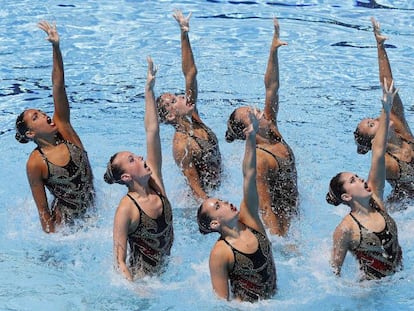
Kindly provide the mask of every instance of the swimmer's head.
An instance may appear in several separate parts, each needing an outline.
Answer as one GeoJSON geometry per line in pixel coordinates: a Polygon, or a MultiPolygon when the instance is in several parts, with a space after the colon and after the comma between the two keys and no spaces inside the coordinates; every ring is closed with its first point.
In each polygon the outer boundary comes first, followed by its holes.
{"type": "Polygon", "coordinates": [[[177,122],[180,117],[191,116],[195,108],[195,104],[192,100],[192,96],[186,96],[182,94],[178,95],[170,93],[165,93],[156,98],[157,109],[160,122],[168,124],[172,124],[177,122]]]}
{"type": "Polygon", "coordinates": [[[58,130],[56,125],[50,117],[44,112],[40,110],[36,109],[27,109],[18,116],[16,120],[16,131],[15,138],[21,143],[26,143],[30,141],[35,141],[39,139],[44,139],[53,136],[59,135],[58,130]]]}
{"type": "Polygon", "coordinates": [[[15,138],[16,140],[21,143],[27,143],[31,140],[26,136],[26,134],[29,129],[24,119],[25,110],[17,117],[15,125],[16,132],[15,135],[15,138]]]}
{"type": "Polygon", "coordinates": [[[361,134],[361,133],[357,127],[355,131],[354,132],[354,139],[357,146],[357,153],[360,154],[365,154],[372,149],[372,141],[373,137],[366,135],[361,134]]]}
{"type": "Polygon", "coordinates": [[[107,169],[104,175],[104,181],[109,184],[117,183],[120,184],[126,184],[122,181],[121,177],[124,172],[124,171],[119,164],[115,163],[114,164],[116,156],[117,158],[118,153],[115,153],[110,159],[107,165],[107,169]]]}
{"type": "Polygon", "coordinates": [[[241,107],[236,109],[231,113],[231,114],[228,120],[227,125],[227,129],[225,134],[225,138],[228,143],[232,142],[235,140],[244,140],[245,138],[244,130],[246,126],[246,124],[244,118],[249,108],[247,107],[241,107]]]}
{"type": "Polygon", "coordinates": [[[202,234],[207,234],[213,232],[221,232],[223,226],[228,226],[232,227],[239,221],[239,217],[240,213],[236,206],[229,202],[216,198],[207,198],[200,206],[197,213],[197,219],[199,230],[202,234]]]}
{"type": "Polygon", "coordinates": [[[373,191],[365,180],[354,173],[350,172],[343,172],[336,175],[330,182],[329,190],[326,196],[326,199],[328,203],[336,206],[342,203],[349,206],[354,206],[358,201],[358,205],[365,201],[372,199],[373,191]]]}
{"type": "Polygon", "coordinates": [[[342,173],[338,173],[336,176],[331,179],[328,192],[326,195],[326,201],[330,204],[336,206],[344,202],[341,197],[344,192],[345,194],[344,184],[344,180],[340,177],[342,177],[342,173]]]}
{"type": "Polygon", "coordinates": [[[371,118],[364,118],[358,125],[354,133],[354,139],[357,145],[357,152],[360,154],[364,154],[368,152],[372,147],[372,140],[375,136],[377,130],[379,126],[379,120],[371,118]]]}
{"type": "Polygon", "coordinates": [[[121,151],[112,156],[107,166],[107,170],[103,177],[105,181],[110,184],[114,183],[123,184],[130,186],[135,182],[140,184],[144,184],[148,182],[151,178],[152,173],[151,169],[147,164],[143,157],[128,151],[121,151]]]}
{"type": "Polygon", "coordinates": [[[203,204],[201,204],[198,209],[197,212],[197,221],[200,233],[204,234],[208,234],[214,232],[211,228],[210,225],[212,219],[209,214],[205,211],[203,209],[203,204]]]}

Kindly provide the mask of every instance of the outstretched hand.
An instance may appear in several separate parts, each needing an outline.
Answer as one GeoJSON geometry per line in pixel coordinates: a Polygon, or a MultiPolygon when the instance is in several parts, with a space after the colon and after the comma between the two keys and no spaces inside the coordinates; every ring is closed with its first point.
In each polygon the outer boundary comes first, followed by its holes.
{"type": "Polygon", "coordinates": [[[155,79],[158,68],[155,66],[154,66],[152,58],[149,56],[147,56],[148,69],[147,74],[147,86],[152,89],[154,87],[155,83],[155,79]]]}
{"type": "Polygon", "coordinates": [[[277,47],[284,46],[288,45],[288,43],[280,40],[280,28],[278,20],[275,16],[273,19],[274,25],[274,39],[273,44],[277,47]]]}
{"type": "Polygon", "coordinates": [[[38,23],[38,27],[47,33],[48,36],[45,38],[54,45],[58,45],[59,43],[59,35],[56,28],[56,24],[54,22],[52,25],[48,22],[43,20],[38,23]]]}
{"type": "Polygon", "coordinates": [[[185,32],[189,32],[189,21],[192,14],[192,12],[190,12],[186,18],[180,10],[176,9],[173,14],[173,16],[179,24],[182,31],[185,32]]]}
{"type": "Polygon", "coordinates": [[[371,17],[371,21],[373,28],[373,30],[377,43],[383,43],[386,39],[387,41],[388,37],[381,35],[380,27],[380,23],[377,21],[376,21],[374,17],[371,17]]]}
{"type": "Polygon", "coordinates": [[[389,86],[388,86],[386,77],[385,79],[384,77],[384,81],[382,84],[383,93],[382,102],[383,108],[385,112],[389,113],[391,110],[395,95],[398,93],[399,89],[394,89],[394,84],[393,79],[391,82],[389,86]]]}

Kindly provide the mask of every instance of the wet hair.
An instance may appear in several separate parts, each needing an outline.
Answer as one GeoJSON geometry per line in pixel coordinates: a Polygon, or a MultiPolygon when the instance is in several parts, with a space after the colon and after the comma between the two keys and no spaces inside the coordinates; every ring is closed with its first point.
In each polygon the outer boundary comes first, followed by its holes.
{"type": "Polygon", "coordinates": [[[120,184],[125,184],[121,179],[121,177],[124,172],[124,171],[120,166],[113,163],[114,160],[118,154],[119,153],[115,153],[110,159],[110,160],[107,165],[107,169],[103,177],[104,181],[109,184],[117,183],[120,184]]]}
{"type": "Polygon", "coordinates": [[[241,121],[235,119],[235,115],[237,110],[236,108],[231,114],[228,120],[228,126],[225,135],[225,140],[230,143],[234,141],[235,139],[239,139],[244,140],[245,138],[244,132],[243,132],[245,128],[245,124],[241,121]]]}
{"type": "Polygon", "coordinates": [[[344,182],[341,178],[342,173],[338,173],[336,176],[331,179],[328,193],[326,195],[326,201],[330,204],[336,206],[337,206],[342,203],[347,204],[341,199],[341,195],[346,192],[345,191],[344,186],[343,188],[344,182]]]}
{"type": "Polygon", "coordinates": [[[24,120],[24,115],[26,111],[24,111],[17,117],[15,127],[16,131],[15,135],[15,139],[19,142],[24,144],[29,142],[30,140],[26,135],[26,133],[29,129],[25,121],[24,120]]]}
{"type": "Polygon", "coordinates": [[[214,232],[216,231],[214,230],[212,230],[210,226],[212,219],[208,214],[206,211],[202,212],[203,204],[201,204],[198,209],[197,212],[197,221],[200,233],[205,234],[203,235],[208,234],[214,232]]]}
{"type": "Polygon", "coordinates": [[[362,154],[364,154],[371,150],[372,146],[372,140],[374,137],[369,135],[365,135],[361,133],[357,127],[355,131],[354,132],[354,138],[357,145],[357,153],[362,154]]]}
{"type": "Polygon", "coordinates": [[[166,106],[162,97],[165,94],[162,94],[156,99],[157,109],[159,120],[160,122],[164,123],[168,123],[168,121],[166,118],[169,112],[168,111],[166,108],[166,106]]]}

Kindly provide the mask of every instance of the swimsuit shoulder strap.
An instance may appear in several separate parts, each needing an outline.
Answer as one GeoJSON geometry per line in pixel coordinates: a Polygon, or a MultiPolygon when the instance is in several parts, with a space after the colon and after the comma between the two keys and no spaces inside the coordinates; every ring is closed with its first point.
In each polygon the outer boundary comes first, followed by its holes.
{"type": "Polygon", "coordinates": [[[214,134],[210,128],[202,122],[197,122],[200,126],[201,127],[206,131],[209,137],[209,140],[212,140],[215,135],[214,134]]]}
{"type": "MultiPolygon", "coordinates": [[[[257,235],[259,235],[263,237],[264,235],[264,234],[245,224],[244,224],[248,230],[249,229],[256,237],[257,239],[257,235]]],[[[230,246],[232,250],[235,250],[239,252],[239,251],[232,246],[229,242],[222,237],[220,235],[219,241],[222,240],[228,245],[230,246]]]]}
{"type": "Polygon", "coordinates": [[[40,153],[41,157],[47,162],[47,158],[40,147],[38,146],[34,149],[36,150],[40,153]]]}
{"type": "Polygon", "coordinates": [[[365,228],[356,218],[352,213],[351,211],[349,214],[354,221],[356,222],[360,229],[363,228],[365,228]]]}
{"type": "Polygon", "coordinates": [[[231,249],[233,249],[232,245],[224,238],[220,236],[218,240],[219,242],[220,240],[225,242],[228,246],[230,246],[231,249]]]}
{"type": "Polygon", "coordinates": [[[158,188],[158,185],[154,185],[150,183],[149,185],[152,190],[158,195],[161,200],[163,204],[164,207],[164,203],[165,197],[158,188]]]}
{"type": "MultiPolygon", "coordinates": [[[[75,148],[80,148],[78,147],[72,143],[68,141],[64,140],[62,143],[66,145],[69,151],[69,154],[71,150],[70,147],[71,146],[75,148]]],[[[35,149],[36,150],[38,150],[40,154],[41,154],[43,158],[47,160],[47,158],[42,150],[38,145],[35,149]]]]}
{"type": "Polygon", "coordinates": [[[386,153],[399,163],[400,163],[400,159],[395,156],[395,155],[388,151],[386,153]]]}
{"type": "Polygon", "coordinates": [[[351,211],[349,214],[351,217],[357,224],[359,228],[360,237],[359,238],[359,242],[357,246],[354,248],[356,249],[361,245],[362,235],[362,229],[363,229],[367,230],[366,229],[355,217],[352,213],[351,211]]]}
{"type": "Polygon", "coordinates": [[[256,148],[257,149],[258,149],[265,152],[270,155],[274,158],[276,162],[279,166],[280,167],[279,161],[280,162],[278,157],[273,153],[265,148],[257,145],[256,148]]]}
{"type": "MultiPolygon", "coordinates": [[[[141,214],[145,214],[145,213],[140,206],[136,200],[128,193],[127,194],[127,195],[133,202],[138,209],[141,214]]],[[[165,199],[163,195],[158,191],[152,187],[150,188],[153,189],[159,197],[161,200],[163,207],[163,212],[164,214],[165,203],[165,199]]]]}
{"type": "Polygon", "coordinates": [[[34,149],[38,151],[39,151],[40,154],[44,156],[44,154],[40,147],[38,146],[34,149]]]}
{"type": "Polygon", "coordinates": [[[404,142],[405,142],[410,145],[414,145],[414,142],[407,139],[401,136],[400,135],[400,139],[404,142]]]}
{"type": "Polygon", "coordinates": [[[127,195],[132,201],[138,209],[141,214],[142,212],[142,210],[140,206],[136,200],[128,193],[127,195]]]}

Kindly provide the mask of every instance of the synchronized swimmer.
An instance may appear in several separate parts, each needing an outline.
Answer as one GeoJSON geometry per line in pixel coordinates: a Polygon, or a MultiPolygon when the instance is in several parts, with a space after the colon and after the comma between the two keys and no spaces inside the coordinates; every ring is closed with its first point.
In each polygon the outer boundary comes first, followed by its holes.
{"type": "MultiPolygon", "coordinates": [[[[185,83],[185,95],[165,93],[156,98],[154,92],[156,68],[151,57],[147,57],[147,77],[145,85],[145,107],[146,159],[129,151],[120,151],[110,157],[104,177],[106,183],[126,185],[128,191],[121,199],[116,210],[113,223],[113,251],[116,269],[128,280],[133,281],[144,276],[157,276],[165,271],[174,241],[173,218],[174,212],[166,193],[162,171],[162,152],[160,134],[160,122],[172,125],[175,130],[172,146],[174,159],[185,177],[195,199],[201,203],[196,214],[199,231],[204,234],[218,232],[219,238],[210,251],[209,270],[213,292],[221,299],[252,302],[273,298],[277,290],[276,268],[271,242],[266,232],[287,237],[292,217],[298,213],[299,199],[295,158],[291,148],[282,137],[277,124],[279,105],[279,74],[278,49],[288,44],[279,39],[280,32],[278,18],[273,19],[274,32],[265,75],[265,106],[262,112],[249,106],[239,107],[232,112],[227,122],[226,141],[245,140],[244,156],[242,165],[243,181],[243,196],[239,208],[224,200],[210,196],[212,190],[218,191],[222,177],[222,161],[217,136],[201,119],[196,106],[198,94],[197,71],[188,34],[191,13],[186,17],[177,9],[172,16],[180,26],[182,66],[185,83]]],[[[393,80],[391,69],[378,22],[372,17],[372,23],[377,44],[380,82],[382,86],[382,110],[379,118],[362,120],[354,134],[359,153],[371,152],[371,167],[366,181],[354,173],[342,172],[331,179],[326,199],[329,204],[350,206],[350,212],[335,229],[330,263],[335,274],[339,276],[347,253],[352,253],[359,263],[362,279],[379,279],[393,274],[402,268],[402,250],[399,244],[397,224],[388,212],[388,204],[412,199],[414,192],[414,139],[404,114],[404,109],[393,80]],[[392,193],[387,200],[383,200],[385,180],[393,186],[392,193]]],[[[27,175],[42,227],[45,232],[57,232],[60,225],[73,225],[75,220],[83,218],[95,203],[95,194],[91,166],[82,142],[70,122],[70,109],[65,87],[63,63],[56,26],[42,20],[38,26],[46,32],[53,49],[53,69],[52,74],[54,111],[53,118],[36,109],[27,109],[17,117],[15,138],[21,143],[32,141],[37,145],[27,161],[27,175]],[[46,190],[52,194],[53,202],[49,205],[46,190]]]]}
{"type": "MultiPolygon", "coordinates": [[[[390,117],[392,126],[389,132],[385,157],[386,169],[386,179],[392,187],[392,191],[387,200],[387,205],[398,205],[399,209],[407,207],[408,201],[414,198],[414,138],[408,123],[405,117],[404,107],[401,99],[397,91],[394,97],[393,104],[390,117]]],[[[379,119],[365,118],[358,125],[354,133],[358,153],[363,154],[368,152],[372,147],[372,141],[375,136],[378,129],[379,119]]],[[[381,83],[385,78],[389,81],[393,80],[390,64],[384,43],[387,38],[380,33],[380,24],[372,17],[372,23],[377,46],[379,70],[379,78],[381,83]]]]}
{"type": "Polygon", "coordinates": [[[214,133],[202,120],[198,112],[196,105],[198,95],[197,70],[188,34],[189,30],[189,21],[191,13],[186,17],[183,16],[182,12],[177,10],[173,15],[180,27],[181,33],[182,69],[185,79],[185,95],[177,95],[170,93],[161,94],[157,99],[157,104],[159,116],[162,123],[173,125],[175,132],[173,139],[173,155],[176,163],[186,178],[187,182],[191,189],[196,200],[203,200],[208,198],[209,192],[218,188],[221,182],[222,166],[222,160],[217,137],[214,133]]]}
{"type": "Polygon", "coordinates": [[[52,73],[54,112],[52,119],[42,111],[35,109],[27,109],[19,115],[16,121],[16,139],[21,143],[34,142],[37,146],[30,155],[27,164],[27,174],[30,186],[38,211],[41,224],[44,231],[49,233],[56,231],[58,226],[64,223],[69,224],[84,216],[88,209],[93,206],[95,195],[92,172],[86,151],[78,135],[70,123],[70,109],[65,87],[63,60],[59,44],[59,35],[55,25],[50,25],[47,21],[42,21],[37,25],[48,34],[47,40],[52,43],[53,53],[53,68],[52,73]],[[50,207],[47,200],[46,187],[54,198],[50,207]]]}
{"type": "Polygon", "coordinates": [[[331,181],[326,198],[328,203],[334,205],[344,204],[350,207],[351,211],[336,228],[333,237],[333,249],[331,263],[335,273],[339,275],[347,252],[349,251],[358,259],[363,279],[378,279],[393,274],[401,268],[402,262],[402,251],[398,241],[398,232],[396,223],[388,213],[383,201],[385,178],[385,156],[391,109],[395,96],[398,91],[394,89],[392,81],[388,87],[386,78],[384,79],[383,88],[382,113],[379,119],[377,132],[372,142],[372,152],[371,167],[366,181],[354,173],[344,172],[337,174],[331,181]]]}
{"type": "MultiPolygon", "coordinates": [[[[297,174],[294,153],[288,144],[283,138],[279,130],[277,123],[277,116],[279,109],[279,75],[278,52],[278,48],[288,44],[280,40],[280,29],[278,20],[274,18],[274,33],[271,45],[267,67],[264,79],[265,89],[265,100],[264,115],[260,122],[256,138],[257,158],[257,184],[259,196],[259,205],[262,218],[264,223],[271,233],[281,236],[287,236],[292,217],[298,214],[298,200],[299,196],[297,184],[297,174]]],[[[245,139],[243,130],[248,122],[248,115],[249,107],[239,107],[232,112],[227,122],[226,141],[231,142],[236,139],[245,139]]]]}

